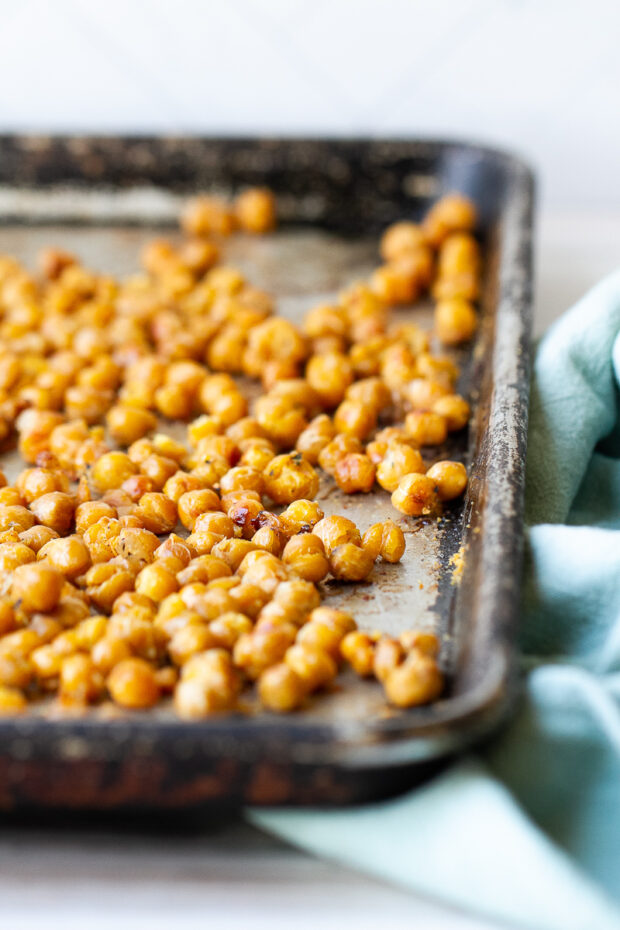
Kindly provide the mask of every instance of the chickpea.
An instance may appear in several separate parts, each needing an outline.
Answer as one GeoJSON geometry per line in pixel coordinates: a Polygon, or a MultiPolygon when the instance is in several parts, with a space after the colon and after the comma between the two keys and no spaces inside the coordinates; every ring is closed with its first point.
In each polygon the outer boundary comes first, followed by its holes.
{"type": "Polygon", "coordinates": [[[198,517],[207,512],[221,510],[221,501],[217,494],[212,489],[202,489],[204,490],[190,491],[182,495],[178,502],[178,517],[182,524],[189,530],[193,530],[195,524],[198,517]]]}
{"type": "Polygon", "coordinates": [[[287,650],[284,659],[287,666],[295,672],[309,691],[313,691],[326,686],[336,677],[338,669],[336,663],[329,653],[304,643],[296,643],[287,650]]]}
{"type": "Polygon", "coordinates": [[[178,588],[178,584],[175,575],[162,566],[158,560],[148,565],[140,571],[136,579],[135,584],[136,591],[149,597],[156,602],[160,601],[168,595],[174,593],[178,588]]]}
{"type": "Polygon", "coordinates": [[[120,487],[126,479],[137,473],[137,467],[131,460],[127,454],[120,452],[108,452],[100,457],[92,469],[91,478],[96,487],[102,492],[120,487]]]}
{"type": "Polygon", "coordinates": [[[236,572],[245,557],[248,553],[256,550],[256,545],[249,540],[233,538],[225,538],[216,544],[211,551],[212,555],[226,562],[234,573],[236,572]]]}
{"type": "Polygon", "coordinates": [[[290,504],[280,515],[280,524],[285,534],[291,536],[300,533],[305,533],[310,532],[315,525],[324,517],[323,511],[317,502],[304,499],[298,499],[290,504]]]}
{"type": "Polygon", "coordinates": [[[361,545],[361,536],[357,527],[354,522],[342,516],[326,516],[317,522],[312,531],[314,535],[318,536],[321,541],[328,556],[330,556],[335,548],[346,543],[354,543],[356,546],[361,545]]]}
{"type": "Polygon", "coordinates": [[[265,491],[272,500],[279,504],[288,504],[295,500],[315,497],[319,488],[319,478],[312,465],[299,453],[288,453],[274,458],[268,466],[264,474],[265,484],[265,491]]]}
{"type": "Polygon", "coordinates": [[[25,502],[24,499],[16,487],[2,487],[0,490],[0,505],[17,506],[23,506],[25,502]]]}
{"type": "Polygon", "coordinates": [[[414,649],[403,662],[387,674],[384,683],[385,692],[390,702],[399,707],[410,707],[428,703],[437,699],[443,690],[443,677],[434,658],[414,649]]]}
{"type": "Polygon", "coordinates": [[[15,611],[11,602],[8,597],[0,597],[0,638],[13,631],[16,625],[15,611]]]}
{"type": "Polygon", "coordinates": [[[212,633],[208,624],[190,624],[179,629],[174,633],[168,645],[168,652],[173,662],[178,666],[183,666],[192,656],[218,645],[212,633]]]}
{"type": "Polygon", "coordinates": [[[125,640],[119,639],[106,635],[93,645],[91,656],[94,666],[102,675],[107,676],[115,666],[124,660],[131,657],[131,650],[128,644],[125,640]]]}
{"type": "Polygon", "coordinates": [[[273,229],[276,223],[276,209],[274,195],[267,188],[249,188],[236,197],[234,207],[235,215],[240,227],[247,232],[258,234],[265,233],[273,229]]]}
{"type": "Polygon", "coordinates": [[[91,564],[91,559],[89,549],[81,536],[76,535],[63,538],[50,539],[38,552],[38,559],[46,559],[49,564],[60,571],[66,578],[73,579],[87,571],[91,564]]]}
{"type": "Polygon", "coordinates": [[[24,507],[19,505],[0,505],[0,532],[13,529],[19,532],[29,529],[35,524],[35,516],[28,510],[24,507]]]}
{"type": "Polygon", "coordinates": [[[363,448],[361,442],[356,436],[350,435],[343,433],[339,433],[323,448],[319,454],[319,464],[322,469],[329,474],[334,474],[337,462],[346,455],[350,453],[363,453],[363,448]]]}
{"type": "Polygon", "coordinates": [[[448,432],[446,418],[432,411],[412,411],[405,417],[405,428],[410,437],[418,446],[432,446],[441,445],[446,441],[448,432]]]}
{"type": "Polygon", "coordinates": [[[403,477],[394,491],[391,498],[393,506],[402,513],[409,516],[419,516],[433,512],[437,508],[438,498],[435,481],[426,475],[414,473],[403,477]]]}
{"type": "Polygon", "coordinates": [[[439,654],[440,648],[440,644],[436,635],[432,633],[416,630],[407,630],[400,634],[399,640],[405,651],[417,650],[436,659],[439,654]]]}
{"type": "Polygon", "coordinates": [[[212,234],[227,236],[233,232],[235,227],[235,215],[224,200],[214,196],[202,195],[189,200],[181,216],[181,227],[186,234],[200,237],[212,234]]]}
{"type": "Polygon", "coordinates": [[[262,608],[269,600],[270,594],[256,584],[243,582],[229,591],[229,596],[231,604],[231,610],[240,612],[252,618],[256,618],[262,608]]]}
{"type": "Polygon", "coordinates": [[[217,647],[233,650],[235,644],[241,635],[250,633],[252,629],[252,622],[249,617],[242,613],[234,611],[228,611],[210,622],[209,628],[217,647]]]}
{"type": "Polygon", "coordinates": [[[466,400],[459,395],[454,394],[441,397],[436,400],[432,408],[434,412],[445,418],[447,426],[449,432],[459,431],[465,427],[469,420],[471,411],[469,405],[466,400]]]}
{"type": "Polygon", "coordinates": [[[37,563],[22,564],[13,571],[11,594],[15,602],[20,602],[21,608],[27,612],[41,611],[48,612],[54,609],[58,603],[64,579],[63,575],[57,568],[43,562],[37,563]]]}
{"type": "MultiPolygon", "coordinates": [[[[275,604],[284,611],[286,620],[297,625],[304,623],[309,615],[320,604],[320,596],[314,584],[306,580],[294,578],[288,581],[282,581],[277,587],[271,604],[275,604]]],[[[261,619],[264,614],[261,610],[261,619]]]]}
{"type": "Polygon", "coordinates": [[[341,339],[346,338],[348,325],[344,308],[328,305],[319,305],[306,312],[303,326],[305,334],[313,339],[328,337],[337,337],[341,339]]]}
{"type": "Polygon", "coordinates": [[[135,441],[156,428],[157,422],[156,417],[148,411],[136,406],[119,404],[111,407],[105,417],[110,434],[116,441],[128,446],[135,441]]]}
{"type": "Polygon", "coordinates": [[[380,411],[390,406],[392,400],[392,396],[390,391],[386,384],[378,377],[367,377],[353,383],[347,389],[345,397],[349,400],[358,402],[375,410],[380,411]]]}
{"type": "Polygon", "coordinates": [[[141,527],[122,527],[118,535],[111,540],[111,547],[115,555],[142,563],[151,563],[160,544],[158,537],[153,532],[141,527]]]}
{"type": "Polygon", "coordinates": [[[225,561],[208,554],[193,558],[186,567],[177,574],[178,583],[182,586],[196,582],[207,583],[217,578],[232,576],[232,571],[225,561]]]}
{"type": "Polygon", "coordinates": [[[306,366],[306,378],[309,384],[316,392],[324,405],[331,408],[337,406],[344,398],[346,389],[353,382],[353,372],[351,364],[348,358],[344,353],[332,352],[311,357],[306,366]]]}
{"type": "Polygon", "coordinates": [[[150,492],[143,495],[140,499],[135,512],[145,528],[156,534],[161,534],[172,531],[177,523],[177,505],[162,493],[150,492]]]}
{"type": "Polygon", "coordinates": [[[370,279],[370,285],[373,291],[379,299],[390,305],[406,304],[411,303],[418,297],[420,289],[415,276],[411,274],[409,268],[401,262],[381,265],[374,271],[370,279]]]}
{"type": "Polygon", "coordinates": [[[414,378],[408,384],[404,386],[403,392],[406,398],[415,410],[434,410],[434,406],[437,400],[449,394],[449,389],[444,386],[441,382],[435,381],[431,381],[425,378],[414,378]]]}
{"type": "Polygon", "coordinates": [[[269,439],[277,445],[288,446],[294,445],[299,437],[304,431],[308,425],[305,412],[302,408],[297,406],[291,407],[286,398],[269,395],[264,395],[257,400],[254,410],[256,418],[269,439]]]}
{"type": "Polygon", "coordinates": [[[377,415],[375,410],[359,400],[345,399],[338,407],[334,415],[334,426],[338,433],[351,435],[359,439],[364,439],[376,428],[377,415]]]}
{"type": "Polygon", "coordinates": [[[173,459],[157,454],[151,454],[140,464],[140,470],[143,476],[147,477],[155,490],[161,491],[168,480],[175,474],[178,469],[178,463],[173,459]]]}
{"type": "Polygon", "coordinates": [[[88,528],[98,522],[101,518],[106,517],[114,520],[117,516],[117,511],[112,506],[101,501],[86,501],[78,505],[75,514],[76,533],[83,535],[88,528]]]}
{"type": "Polygon", "coordinates": [[[247,374],[259,377],[264,363],[274,360],[285,360],[289,363],[300,363],[305,360],[307,353],[307,348],[305,339],[295,326],[287,320],[276,318],[265,321],[252,329],[249,334],[248,346],[244,355],[244,369],[247,374]]]}
{"type": "Polygon", "coordinates": [[[377,482],[386,490],[390,492],[395,491],[404,476],[414,473],[425,473],[425,467],[420,453],[410,446],[394,442],[388,444],[385,456],[377,467],[377,482]]]}
{"type": "Polygon", "coordinates": [[[192,656],[183,668],[181,680],[175,689],[174,698],[176,711],[183,719],[195,719],[207,716],[211,713],[224,711],[234,707],[241,685],[239,674],[233,666],[229,655],[225,650],[215,648],[192,656]]]}
{"type": "Polygon", "coordinates": [[[265,550],[279,556],[283,548],[283,541],[281,533],[269,526],[263,526],[256,531],[250,539],[257,547],[265,550]]]}
{"type": "Polygon", "coordinates": [[[374,485],[376,469],[369,457],[361,453],[349,453],[337,461],[334,471],[334,477],[337,484],[345,493],[350,494],[359,492],[364,493],[369,493],[374,485]]]}
{"type": "Polygon", "coordinates": [[[4,686],[0,685],[0,717],[18,715],[24,712],[27,708],[27,701],[22,691],[17,688],[4,686]]]}
{"type": "Polygon", "coordinates": [[[80,704],[86,704],[94,701],[99,697],[103,688],[103,681],[90,656],[80,653],[62,659],[60,674],[60,696],[80,704]]]}
{"type": "Polygon", "coordinates": [[[380,241],[380,254],[386,262],[394,261],[404,254],[410,253],[425,245],[425,236],[421,227],[413,222],[403,221],[392,224],[386,229],[380,241]]]}
{"type": "Polygon", "coordinates": [[[35,561],[36,557],[34,551],[24,544],[20,542],[12,542],[8,543],[0,544],[0,573],[4,576],[14,570],[17,566],[29,563],[35,561]]]}
{"type": "Polygon", "coordinates": [[[313,419],[297,438],[296,447],[297,451],[301,452],[308,461],[315,466],[318,462],[320,453],[331,441],[335,435],[335,429],[330,418],[325,414],[321,414],[313,419]]]}
{"type": "Polygon", "coordinates": [[[329,559],[330,571],[335,578],[346,581],[361,581],[366,579],[374,567],[374,559],[371,553],[353,543],[348,542],[334,548],[330,554],[329,559]]]}
{"type": "MultiPolygon", "coordinates": [[[[389,563],[396,563],[400,561],[405,552],[406,546],[404,534],[401,528],[395,524],[392,520],[387,520],[382,525],[382,531],[379,549],[379,554],[383,560],[389,563]]],[[[365,545],[365,536],[363,545],[365,545]]]]}
{"type": "Polygon", "coordinates": [[[435,247],[439,246],[450,234],[460,231],[471,231],[475,226],[477,221],[475,207],[469,199],[457,193],[452,193],[444,196],[434,204],[427,214],[422,225],[424,234],[428,242],[435,247]]]}
{"type": "Polygon", "coordinates": [[[58,491],[67,493],[69,489],[69,481],[63,473],[46,468],[31,468],[24,471],[17,477],[16,486],[22,500],[29,504],[45,494],[58,491]]]}
{"type": "Polygon", "coordinates": [[[405,651],[399,640],[388,636],[381,636],[374,649],[373,665],[373,669],[375,676],[380,682],[384,683],[392,670],[399,666],[405,657],[405,651]]]}
{"type": "Polygon", "coordinates": [[[256,491],[259,495],[263,492],[264,482],[263,477],[261,473],[252,467],[245,465],[241,465],[231,469],[222,478],[220,484],[221,493],[224,494],[231,491],[242,490],[251,490],[256,491]]]}
{"type": "Polygon", "coordinates": [[[309,620],[299,631],[296,641],[301,644],[311,646],[327,653],[338,663],[341,657],[340,645],[345,635],[356,629],[355,621],[347,614],[332,608],[318,607],[310,614],[309,620]]]}
{"type": "Polygon", "coordinates": [[[375,644],[368,634],[358,630],[348,632],[341,641],[340,648],[342,658],[346,660],[360,677],[370,677],[373,673],[375,653],[375,644]]]}
{"type": "Polygon", "coordinates": [[[321,539],[312,532],[293,536],[287,543],[282,554],[283,561],[299,576],[308,582],[319,582],[329,573],[329,564],[321,539]]]}
{"type": "Polygon", "coordinates": [[[262,628],[240,636],[236,641],[233,652],[233,659],[236,666],[242,669],[248,677],[254,680],[260,676],[267,668],[280,662],[295,639],[296,629],[294,625],[285,623],[280,623],[273,625],[266,625],[262,628]]]}
{"type": "Polygon", "coordinates": [[[48,526],[61,534],[67,532],[73,523],[75,508],[75,501],[72,495],[62,492],[50,492],[39,497],[31,503],[31,510],[40,524],[48,526]]]}
{"type": "Polygon", "coordinates": [[[106,562],[115,556],[114,545],[114,539],[120,534],[121,528],[120,520],[105,516],[100,518],[97,522],[90,525],[83,531],[82,536],[89,550],[92,563],[106,562]]]}
{"type": "Polygon", "coordinates": [[[477,319],[475,311],[470,302],[462,298],[455,297],[451,299],[443,299],[436,304],[434,320],[436,333],[440,341],[446,345],[458,345],[471,339],[477,327],[477,319]]]}
{"type": "Polygon", "coordinates": [[[258,679],[258,689],[259,697],[263,706],[270,710],[281,713],[287,713],[297,709],[304,702],[308,689],[308,685],[287,663],[280,663],[265,670],[258,679]]]}
{"type": "Polygon", "coordinates": [[[152,665],[140,658],[127,658],[115,664],[108,676],[106,683],[110,695],[115,702],[121,706],[130,709],[142,709],[150,707],[157,703],[161,694],[152,665]]]}
{"type": "Polygon", "coordinates": [[[428,470],[427,476],[435,482],[439,499],[443,501],[449,501],[461,495],[464,491],[467,485],[467,473],[463,464],[459,462],[447,461],[439,461],[428,470]]]}
{"type": "Polygon", "coordinates": [[[108,612],[117,598],[124,592],[132,589],[134,585],[134,575],[120,563],[110,562],[104,563],[98,563],[92,566],[83,577],[86,585],[86,591],[91,601],[101,610],[108,612]]]}

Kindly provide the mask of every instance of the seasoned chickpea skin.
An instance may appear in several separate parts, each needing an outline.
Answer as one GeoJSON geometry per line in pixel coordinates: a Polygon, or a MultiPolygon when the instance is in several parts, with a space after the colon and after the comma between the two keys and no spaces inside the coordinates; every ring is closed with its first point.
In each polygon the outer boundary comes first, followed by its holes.
{"type": "Polygon", "coordinates": [[[368,456],[362,453],[348,453],[337,461],[334,470],[334,478],[339,487],[347,494],[360,493],[369,493],[374,485],[376,472],[375,465],[368,456]]]}
{"type": "Polygon", "coordinates": [[[355,582],[365,580],[371,572],[375,561],[371,553],[353,543],[345,543],[331,550],[329,558],[330,571],[334,577],[340,580],[355,582]]]}
{"type": "Polygon", "coordinates": [[[409,707],[425,704],[435,700],[440,696],[443,689],[443,677],[435,659],[417,650],[413,650],[400,665],[388,672],[383,683],[388,700],[393,704],[399,707],[409,707]]]}
{"type": "Polygon", "coordinates": [[[307,581],[320,582],[328,573],[330,568],[323,544],[319,537],[311,533],[306,533],[292,536],[284,548],[281,559],[298,575],[307,581]]]}
{"type": "Polygon", "coordinates": [[[152,706],[159,700],[160,692],[153,666],[141,658],[127,658],[115,664],[108,676],[106,684],[111,697],[117,704],[130,709],[144,709],[152,706]]]}
{"type": "Polygon", "coordinates": [[[446,418],[436,412],[428,411],[410,411],[405,418],[405,429],[418,446],[434,446],[441,445],[446,441],[448,432],[446,418]]]}
{"type": "Polygon", "coordinates": [[[325,517],[316,523],[312,531],[314,535],[318,536],[321,541],[328,556],[330,555],[335,548],[346,543],[353,543],[357,546],[361,545],[361,536],[359,530],[353,521],[341,516],[334,515],[325,517]]]}
{"type": "Polygon", "coordinates": [[[456,395],[447,395],[439,398],[433,403],[432,411],[445,418],[447,426],[448,432],[454,432],[464,428],[467,424],[469,420],[471,411],[468,403],[462,396],[456,395]]]}
{"type": "Polygon", "coordinates": [[[426,469],[420,453],[410,446],[397,442],[389,443],[384,457],[377,467],[377,482],[386,490],[390,492],[395,491],[404,476],[414,473],[424,473],[426,469]]]}
{"type": "Polygon", "coordinates": [[[58,603],[64,581],[64,576],[58,569],[44,562],[19,565],[13,572],[11,594],[14,601],[19,603],[22,609],[28,612],[38,611],[48,612],[54,609],[58,603]]]}
{"type": "Polygon", "coordinates": [[[454,298],[441,300],[436,305],[434,315],[434,324],[438,339],[445,345],[453,346],[468,342],[474,334],[477,327],[477,315],[471,303],[463,298],[455,297],[454,298]]]}

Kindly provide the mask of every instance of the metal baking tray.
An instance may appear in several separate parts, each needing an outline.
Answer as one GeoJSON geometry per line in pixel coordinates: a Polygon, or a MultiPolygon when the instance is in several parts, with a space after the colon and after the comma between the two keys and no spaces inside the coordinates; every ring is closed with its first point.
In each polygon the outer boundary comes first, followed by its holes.
{"type": "MultiPolygon", "coordinates": [[[[448,688],[441,700],[431,706],[396,712],[387,708],[379,685],[348,678],[330,694],[317,696],[307,710],[287,717],[249,712],[185,724],[164,706],[144,713],[90,711],[81,717],[63,718],[44,705],[20,718],[0,720],[0,809],[40,806],[105,808],[184,807],[200,804],[339,804],[384,796],[404,788],[441,759],[489,735],[508,714],[517,694],[515,635],[518,621],[522,538],[522,504],[528,396],[533,178],[519,159],[489,148],[451,142],[121,138],[0,137],[0,249],[31,263],[41,245],[56,244],[77,251],[88,267],[123,275],[137,268],[139,249],[147,238],[173,228],[182,198],[205,189],[229,194],[248,184],[266,184],[277,193],[281,224],[276,234],[263,238],[237,237],[226,245],[226,260],[240,265],[253,283],[277,295],[280,312],[293,318],[368,272],[377,261],[377,236],[390,221],[417,217],[442,193],[456,189],[471,196],[478,206],[485,267],[480,329],[471,351],[456,354],[463,371],[459,389],[471,398],[475,410],[468,431],[441,452],[466,460],[471,476],[466,498],[448,509],[440,521],[402,518],[407,538],[406,556],[399,566],[377,565],[371,585],[326,584],[327,603],[347,607],[363,625],[394,632],[417,625],[439,633],[448,688]]],[[[326,512],[344,512],[363,527],[394,513],[385,492],[346,498],[325,478],[320,493],[326,512]]],[[[429,306],[401,311],[402,318],[429,321],[429,306]]],[[[15,455],[6,454],[0,464],[10,471],[18,467],[15,455]]]]}

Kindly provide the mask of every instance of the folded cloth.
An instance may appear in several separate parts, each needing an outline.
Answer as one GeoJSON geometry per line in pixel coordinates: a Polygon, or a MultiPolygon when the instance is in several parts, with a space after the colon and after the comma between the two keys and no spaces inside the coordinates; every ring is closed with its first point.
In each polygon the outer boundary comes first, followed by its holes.
{"type": "Polygon", "coordinates": [[[540,930],[606,930],[620,927],[620,423],[618,415],[618,385],[620,381],[620,271],[605,279],[559,320],[542,339],[534,361],[527,468],[525,589],[521,643],[527,674],[525,696],[515,720],[484,751],[459,762],[425,786],[393,800],[357,808],[330,810],[249,811],[252,822],[307,850],[518,927],[540,930]]]}

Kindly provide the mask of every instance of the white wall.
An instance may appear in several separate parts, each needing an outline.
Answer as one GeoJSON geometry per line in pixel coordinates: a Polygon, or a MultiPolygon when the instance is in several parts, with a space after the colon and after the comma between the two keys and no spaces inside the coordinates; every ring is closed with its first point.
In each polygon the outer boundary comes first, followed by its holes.
{"type": "Polygon", "coordinates": [[[470,136],[520,150],[539,170],[544,203],[556,207],[620,207],[620,2],[613,0],[267,0],[0,0],[0,130],[214,132],[244,133],[423,134],[470,136]]]}

